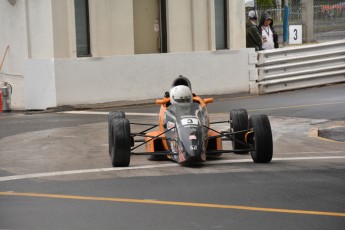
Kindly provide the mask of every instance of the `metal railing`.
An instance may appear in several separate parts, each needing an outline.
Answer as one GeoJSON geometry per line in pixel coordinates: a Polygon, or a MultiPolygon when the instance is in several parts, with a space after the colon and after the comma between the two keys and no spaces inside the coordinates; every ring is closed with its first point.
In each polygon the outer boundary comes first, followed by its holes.
{"type": "Polygon", "coordinates": [[[258,51],[257,76],[251,79],[251,93],[257,93],[262,94],[309,87],[328,84],[332,83],[345,82],[345,40],[339,40],[341,41],[330,42],[313,45],[304,46],[262,51],[258,51]]]}

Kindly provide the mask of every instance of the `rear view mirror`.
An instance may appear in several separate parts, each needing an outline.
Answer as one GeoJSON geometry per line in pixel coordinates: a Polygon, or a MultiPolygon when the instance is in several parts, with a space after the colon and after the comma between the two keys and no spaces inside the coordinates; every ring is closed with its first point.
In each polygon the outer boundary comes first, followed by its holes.
{"type": "Polygon", "coordinates": [[[162,99],[158,99],[156,100],[156,104],[161,105],[166,105],[166,102],[167,104],[170,100],[170,98],[166,98],[162,99]]]}
{"type": "Polygon", "coordinates": [[[161,105],[162,105],[166,102],[164,100],[158,99],[157,101],[156,99],[156,104],[161,105]]]}

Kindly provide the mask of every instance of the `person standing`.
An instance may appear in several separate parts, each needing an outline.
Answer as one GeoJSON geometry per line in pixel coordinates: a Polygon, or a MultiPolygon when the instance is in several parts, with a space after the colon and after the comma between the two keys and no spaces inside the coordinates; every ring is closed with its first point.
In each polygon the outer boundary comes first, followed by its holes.
{"type": "Polygon", "coordinates": [[[271,16],[267,13],[264,13],[261,17],[259,25],[259,32],[262,38],[262,49],[265,50],[279,48],[278,39],[278,35],[274,29],[273,24],[273,20],[271,16]]]}
{"type": "Polygon", "coordinates": [[[257,12],[253,10],[248,12],[248,19],[246,23],[246,47],[249,48],[255,48],[255,52],[256,51],[262,50],[262,41],[257,24],[257,12]]]}

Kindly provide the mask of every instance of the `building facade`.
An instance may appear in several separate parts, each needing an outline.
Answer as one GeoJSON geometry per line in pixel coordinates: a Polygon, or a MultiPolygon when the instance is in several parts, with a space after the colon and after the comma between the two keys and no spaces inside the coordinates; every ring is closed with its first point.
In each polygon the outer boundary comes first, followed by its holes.
{"type": "Polygon", "coordinates": [[[0,2],[0,57],[4,60],[0,73],[0,81],[7,81],[13,85],[12,109],[42,109],[64,105],[156,98],[161,96],[163,91],[167,90],[172,80],[180,74],[186,75],[199,86],[199,94],[214,94],[249,91],[248,81],[250,69],[256,60],[248,61],[252,55],[252,49],[245,49],[245,16],[244,0],[116,0],[5,0],[0,2]],[[211,78],[213,82],[213,88],[208,83],[211,78]],[[240,85],[231,86],[235,82],[240,85]]]}

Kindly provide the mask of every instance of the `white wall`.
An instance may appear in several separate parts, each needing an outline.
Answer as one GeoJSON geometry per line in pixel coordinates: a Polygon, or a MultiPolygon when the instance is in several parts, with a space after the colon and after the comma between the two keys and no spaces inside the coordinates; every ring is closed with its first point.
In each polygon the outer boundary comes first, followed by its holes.
{"type": "Polygon", "coordinates": [[[27,20],[28,38],[29,58],[43,58],[54,57],[54,46],[53,27],[52,6],[51,1],[43,0],[37,0],[33,1],[27,1],[27,20]]]}
{"type": "Polygon", "coordinates": [[[64,58],[68,57],[75,56],[75,26],[71,26],[75,24],[74,13],[71,9],[74,4],[74,0],[52,0],[52,7],[53,41],[54,46],[53,50],[55,58],[64,58]]]}
{"type": "Polygon", "coordinates": [[[56,92],[54,59],[27,59],[24,64],[23,71],[24,76],[25,92],[25,109],[29,110],[40,109],[45,109],[49,107],[56,107],[56,92]]]}
{"type": "Polygon", "coordinates": [[[126,0],[89,0],[90,18],[91,54],[94,56],[127,55],[134,54],[134,39],[133,16],[133,2],[126,0]]]}
{"type": "Polygon", "coordinates": [[[22,69],[23,60],[28,57],[27,34],[26,22],[25,5],[24,1],[17,1],[15,6],[11,5],[8,1],[0,1],[0,64],[3,59],[6,51],[7,46],[9,46],[8,51],[3,63],[0,73],[0,87],[4,81],[9,82],[13,88],[12,100],[11,101],[12,108],[17,109],[23,108],[24,102],[24,95],[23,78],[21,69],[22,69]]]}
{"type": "Polygon", "coordinates": [[[246,38],[245,40],[246,34],[245,26],[246,24],[246,18],[245,14],[243,10],[245,7],[245,2],[243,1],[235,1],[229,0],[228,2],[229,20],[228,31],[229,47],[233,49],[237,49],[246,47],[246,38]]]}
{"type": "Polygon", "coordinates": [[[193,28],[192,26],[193,44],[193,51],[201,51],[210,50],[209,43],[209,18],[208,5],[207,1],[203,0],[204,1],[196,0],[192,0],[192,20],[193,28]]]}
{"type": "Polygon", "coordinates": [[[193,51],[193,39],[192,30],[193,32],[192,25],[192,4],[191,0],[168,0],[167,3],[167,10],[168,8],[167,16],[168,28],[167,28],[169,40],[168,38],[168,52],[184,52],[193,51]]]}
{"type": "Polygon", "coordinates": [[[26,109],[43,109],[54,106],[54,96],[56,99],[55,106],[96,103],[115,101],[159,98],[163,96],[165,91],[168,91],[173,80],[181,74],[187,77],[192,81],[193,91],[197,94],[225,94],[249,91],[249,69],[253,68],[255,64],[249,64],[249,57],[253,51],[249,49],[242,49],[238,50],[206,52],[134,55],[130,56],[117,56],[97,58],[55,59],[52,66],[50,59],[27,60],[25,75],[25,84],[40,79],[30,86],[30,95],[26,93],[26,109]],[[55,88],[51,83],[47,86],[48,80],[55,83],[56,95],[54,90],[45,90],[55,88]],[[47,99],[39,102],[38,97],[47,99]],[[44,71],[39,70],[44,66],[44,71]]]}

